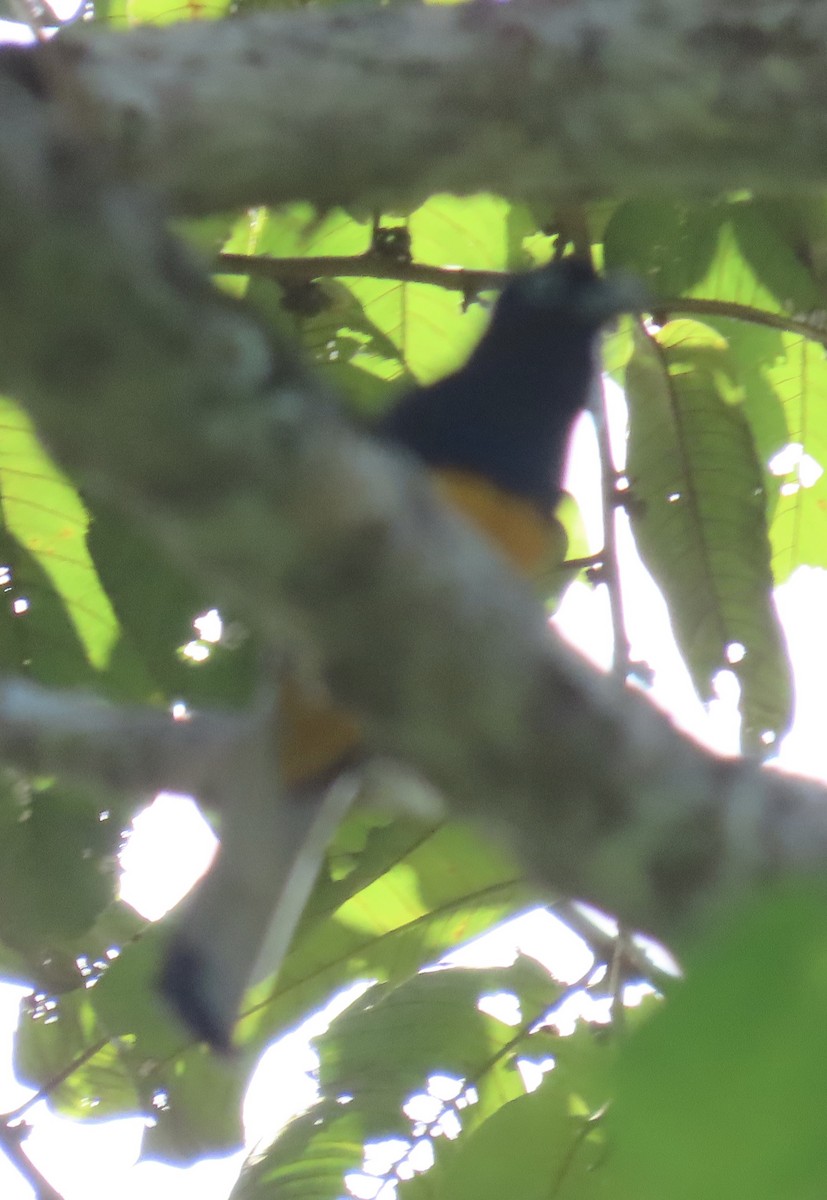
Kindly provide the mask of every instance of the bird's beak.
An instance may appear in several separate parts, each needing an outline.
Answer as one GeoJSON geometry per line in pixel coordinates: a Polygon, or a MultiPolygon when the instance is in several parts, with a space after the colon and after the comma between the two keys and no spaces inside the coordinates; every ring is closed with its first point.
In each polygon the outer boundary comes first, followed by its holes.
{"type": "Polygon", "coordinates": [[[654,301],[649,290],[640,278],[628,272],[619,270],[608,273],[595,282],[600,285],[593,289],[594,306],[593,313],[596,323],[601,324],[624,313],[635,314],[651,311],[654,301]]]}

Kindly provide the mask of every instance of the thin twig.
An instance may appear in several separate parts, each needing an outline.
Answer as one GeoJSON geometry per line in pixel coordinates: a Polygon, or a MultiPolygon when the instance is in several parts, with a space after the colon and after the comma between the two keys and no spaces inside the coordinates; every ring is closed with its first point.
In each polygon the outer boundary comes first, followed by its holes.
{"type": "Polygon", "coordinates": [[[600,551],[593,554],[565,559],[561,565],[561,570],[571,571],[592,568],[598,568],[602,566],[604,558],[604,552],[600,551]]]}
{"type": "Polygon", "coordinates": [[[23,1143],[28,1131],[27,1127],[10,1125],[3,1121],[0,1125],[0,1144],[9,1160],[34,1193],[36,1200],[64,1200],[63,1196],[54,1188],[31,1161],[23,1149],[23,1143]]]}
{"type": "Polygon", "coordinates": [[[743,304],[722,300],[691,297],[675,297],[657,301],[654,307],[659,316],[665,313],[671,320],[680,315],[721,317],[763,326],[801,336],[827,346],[827,314],[817,309],[809,313],[777,313],[743,304]]]}
{"type": "MultiPolygon", "coordinates": [[[[473,296],[480,291],[502,289],[513,276],[512,272],[444,267],[396,258],[386,253],[370,252],[349,256],[301,256],[281,258],[224,253],[217,257],[216,270],[218,274],[247,275],[287,284],[303,283],[322,278],[382,278],[404,283],[423,283],[473,296]]],[[[653,308],[661,320],[683,316],[711,316],[737,320],[799,335],[827,346],[827,314],[819,311],[808,313],[778,313],[727,300],[677,296],[653,299],[653,308]]]]}
{"type": "Polygon", "coordinates": [[[52,1092],[108,1045],[108,1039],[101,1039],[82,1052],[17,1108],[0,1116],[0,1128],[8,1130],[10,1126],[16,1123],[37,1103],[48,1098],[52,1092]]]}
{"type": "Polygon", "coordinates": [[[377,278],[394,280],[403,283],[421,283],[459,292],[472,298],[478,291],[502,289],[513,277],[514,272],[443,267],[411,261],[388,254],[370,250],[360,255],[276,258],[267,256],[222,253],[218,255],[215,269],[218,274],[242,274],[286,284],[306,283],[321,278],[377,278]]]}
{"type": "MultiPolygon", "coordinates": [[[[607,929],[590,916],[587,908],[574,900],[562,900],[548,906],[549,911],[585,942],[597,961],[610,962],[614,956],[618,941],[619,933],[607,929]]],[[[623,954],[625,966],[658,990],[663,991],[675,982],[676,976],[652,960],[643,945],[633,939],[627,939],[624,945],[623,954]]]]}
{"type": "Polygon", "coordinates": [[[631,668],[630,646],[624,620],[623,603],[617,557],[616,523],[617,503],[616,472],[613,459],[607,417],[605,383],[601,381],[600,403],[595,405],[594,413],[602,477],[603,547],[601,581],[608,589],[613,638],[612,672],[620,679],[625,681],[629,676],[631,668]]]}

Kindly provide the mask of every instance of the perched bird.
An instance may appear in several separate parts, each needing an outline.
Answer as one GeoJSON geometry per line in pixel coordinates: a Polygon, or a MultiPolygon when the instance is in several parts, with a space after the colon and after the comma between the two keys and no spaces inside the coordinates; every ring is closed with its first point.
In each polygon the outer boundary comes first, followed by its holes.
{"type": "MultiPolygon", "coordinates": [[[[556,531],[552,513],[559,495],[571,425],[589,403],[597,369],[597,333],[615,315],[643,307],[642,291],[633,279],[599,277],[585,260],[568,258],[515,278],[502,292],[486,332],[464,366],[442,380],[404,395],[375,429],[376,436],[405,449],[427,465],[439,493],[488,536],[519,572],[530,574],[543,562],[556,531]]],[[[359,750],[357,721],[319,700],[314,706],[289,682],[283,695],[280,758],[283,795],[275,802],[252,798],[246,813],[241,798],[213,869],[200,886],[170,948],[161,978],[161,990],[193,1032],[217,1048],[227,1048],[243,991],[252,981],[278,969],[313,884],[327,843],[349,799],[329,784],[359,750]]]]}

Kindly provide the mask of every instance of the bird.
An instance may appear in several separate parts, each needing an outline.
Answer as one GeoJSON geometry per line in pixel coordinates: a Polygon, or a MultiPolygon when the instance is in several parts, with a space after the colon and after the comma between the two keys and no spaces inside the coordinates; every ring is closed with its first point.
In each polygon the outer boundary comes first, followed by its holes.
{"type": "MultiPolygon", "coordinates": [[[[513,277],[501,292],[487,328],[468,360],[447,377],[404,393],[372,430],[373,436],[425,465],[439,497],[476,526],[519,574],[532,575],[560,535],[553,514],[561,489],[568,444],[573,423],[589,406],[598,374],[598,332],[621,312],[643,310],[646,298],[638,281],[628,275],[600,276],[587,259],[569,256],[513,277]]],[[[219,1051],[228,1051],[242,995],[249,984],[278,970],[319,871],[327,843],[351,798],[333,783],[361,751],[357,719],[320,698],[312,702],[291,679],[282,690],[279,759],[281,795],[275,804],[253,797],[224,830],[217,861],[191,899],[166,954],[159,981],[161,994],[194,1035],[219,1051]]]]}

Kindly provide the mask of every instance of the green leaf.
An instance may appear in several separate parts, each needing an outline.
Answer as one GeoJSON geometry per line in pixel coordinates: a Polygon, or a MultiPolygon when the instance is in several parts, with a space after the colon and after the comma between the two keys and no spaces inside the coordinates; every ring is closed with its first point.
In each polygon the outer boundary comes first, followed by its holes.
{"type": "Polygon", "coordinates": [[[153,1061],[161,1062],[185,1051],[190,1045],[190,1039],[164,1006],[156,987],[162,957],[166,944],[166,932],[161,921],[147,927],[142,937],[125,947],[102,975],[89,994],[97,1017],[110,1036],[128,1038],[134,1043],[136,1056],[141,1056],[146,1071],[153,1061]]]}
{"type": "Polygon", "coordinates": [[[771,376],[774,364],[783,364],[785,390],[795,376],[794,368],[786,362],[785,335],[782,331],[727,317],[706,316],[703,323],[720,333],[727,341],[734,376],[740,381],[743,390],[742,409],[749,423],[759,460],[764,467],[764,480],[767,491],[768,513],[772,516],[778,501],[779,479],[768,470],[768,464],[789,440],[788,425],[784,405],[779,391],[780,377],[777,383],[771,376]]]}
{"type": "Polygon", "coordinates": [[[134,941],[145,924],[130,908],[117,901],[103,912],[93,927],[76,939],[69,937],[51,944],[41,963],[31,954],[17,979],[33,988],[34,996],[24,1000],[14,1047],[16,1072],[23,1082],[45,1093],[55,1110],[82,1119],[132,1115],[148,1109],[141,1098],[141,1077],[128,1069],[129,1040],[111,1038],[110,1031],[99,1021],[95,1006],[96,987],[93,982],[106,972],[113,958],[134,941]]]}
{"type": "Polygon", "coordinates": [[[20,781],[6,780],[0,791],[0,937],[10,947],[28,952],[85,932],[113,901],[116,884],[116,855],[121,839],[121,822],[109,814],[102,820],[102,805],[88,793],[58,783],[35,790],[20,781]]]}
{"type": "MultiPolygon", "coordinates": [[[[4,526],[23,550],[38,566],[49,580],[64,606],[91,665],[98,669],[105,667],[118,634],[117,622],[108,599],[99,581],[86,544],[88,514],[75,489],[42,448],[25,413],[9,399],[0,396],[0,422],[3,428],[3,450],[0,456],[0,493],[4,526]]],[[[21,581],[14,577],[14,551],[10,548],[12,584],[19,590],[21,581]]]]}
{"type": "Polygon", "coordinates": [[[400,1186],[400,1200],[408,1200],[423,1193],[433,1200],[498,1200],[506,1196],[518,1196],[526,1200],[593,1197],[604,1193],[601,1172],[596,1169],[602,1157],[602,1142],[581,1106],[573,1100],[553,1070],[535,1092],[514,1099],[466,1137],[460,1137],[454,1151],[424,1178],[421,1187],[400,1186]]]}
{"type": "Polygon", "coordinates": [[[475,1089],[477,1100],[460,1110],[463,1127],[471,1130],[524,1090],[515,1060],[529,1042],[528,1027],[546,1013],[560,997],[560,989],[535,962],[521,957],[512,967],[478,969],[448,968],[416,975],[399,986],[376,985],[340,1015],[315,1042],[320,1058],[319,1081],[322,1097],[314,1108],[287,1126],[239,1188],[239,1196],[254,1196],[269,1181],[292,1179],[297,1190],[290,1195],[340,1195],[343,1173],[360,1169],[364,1144],[396,1136],[409,1145],[414,1141],[416,1121],[403,1111],[403,1105],[426,1088],[429,1077],[438,1074],[456,1078],[475,1089]],[[311,1190],[319,1182],[315,1173],[305,1176],[307,1161],[316,1163],[344,1106],[359,1139],[344,1143],[337,1137],[333,1157],[325,1156],[324,1192],[311,1190]],[[513,993],[521,1004],[524,1027],[516,1031],[478,1008],[483,996],[513,993]]]}
{"type": "MultiPolygon", "coordinates": [[[[827,369],[822,345],[786,331],[761,326],[761,314],[783,317],[793,312],[806,316],[811,308],[824,308],[825,300],[808,270],[799,262],[795,247],[784,244],[780,225],[768,226],[764,206],[730,205],[728,220],[721,227],[715,255],[704,278],[690,289],[693,296],[741,306],[732,316],[706,315],[703,322],[726,336],[730,349],[732,375],[740,383],[743,413],[747,416],[764,469],[790,442],[799,444],[818,465],[827,462],[827,410],[821,400],[827,385],[827,369]],[[755,313],[754,322],[745,319],[743,310],[755,313]]],[[[822,475],[816,478],[794,464],[787,478],[765,473],[773,552],[772,566],[776,582],[782,582],[799,565],[827,566],[827,479],[822,475]]]]}
{"type": "Polygon", "coordinates": [[[129,28],[144,24],[167,25],[182,21],[217,19],[227,16],[231,9],[230,0],[192,0],[184,5],[171,0],[97,0],[94,7],[95,21],[113,28],[129,28]]]}
{"type": "Polygon", "coordinates": [[[235,707],[249,701],[257,671],[255,641],[240,629],[230,645],[203,643],[204,661],[195,661],[180,652],[183,646],[199,639],[192,621],[212,607],[213,597],[164,555],[152,539],[118,512],[99,502],[95,506],[89,538],[90,550],[117,616],[121,634],[113,653],[111,674],[105,681],[115,694],[146,702],[166,703],[179,698],[198,706],[235,707]]]}
{"type": "Polygon", "coordinates": [[[823,346],[796,335],[784,333],[782,337],[783,354],[766,363],[765,373],[781,403],[787,424],[787,443],[798,444],[816,471],[808,474],[805,461],[793,454],[787,471],[775,481],[781,485],[770,532],[773,550],[773,564],[777,580],[783,580],[799,565],[827,567],[827,474],[823,469],[827,461],[827,406],[823,403],[827,390],[827,365],[823,346]]]}
{"type": "Polygon", "coordinates": [[[631,522],[641,555],[666,596],[677,641],[702,699],[712,696],[714,675],[721,669],[733,670],[740,680],[744,743],[757,750],[784,732],[790,721],[791,683],[784,643],[771,597],[772,582],[762,474],[749,429],[739,405],[739,390],[725,342],[707,327],[676,320],[655,335],[639,335],[637,352],[627,368],[630,427],[627,470],[632,486],[631,522]]]}
{"type": "Polygon", "coordinates": [[[146,923],[130,908],[118,900],[107,907],[89,928],[76,937],[72,935],[52,936],[47,944],[31,944],[14,951],[0,942],[0,977],[7,981],[27,986],[34,992],[49,996],[61,995],[87,985],[91,976],[99,974],[118,950],[135,938],[146,923]]]}
{"type": "Polygon", "coordinates": [[[791,313],[803,313],[824,306],[825,296],[809,270],[787,240],[767,209],[759,205],[742,204],[734,206],[731,216],[733,232],[744,259],[748,262],[760,284],[770,292],[781,310],[791,313]]]}
{"type": "MultiPolygon", "coordinates": [[[[386,382],[403,377],[405,367],[398,343],[365,310],[358,285],[366,285],[370,294],[398,286],[390,280],[323,279],[312,285],[312,298],[319,311],[302,314],[289,310],[292,295],[274,283],[254,276],[247,286],[246,297],[267,321],[297,339],[334,386],[343,390],[357,412],[369,414],[380,410],[387,397],[386,382]]],[[[269,210],[258,216],[253,230],[239,230],[237,237],[247,244],[234,247],[238,252],[281,257],[312,257],[322,255],[357,256],[370,247],[371,226],[338,209],[319,219],[309,205],[299,204],[286,208],[269,210]]]]}
{"type": "MultiPolygon", "coordinates": [[[[339,364],[361,369],[385,381],[395,378],[405,367],[419,381],[429,382],[462,364],[487,323],[487,314],[480,304],[467,305],[461,293],[433,286],[378,279],[347,277],[340,282],[359,307],[350,310],[326,281],[321,290],[335,301],[318,316],[301,321],[302,335],[337,384],[339,364]]],[[[527,265],[529,258],[522,245],[532,223],[528,211],[494,196],[481,195],[464,198],[442,195],[431,198],[407,217],[414,258],[428,263],[484,269],[503,269],[527,265]]],[[[370,245],[370,226],[339,210],[319,219],[307,204],[270,212],[256,231],[255,252],[272,255],[359,255],[370,245]]],[[[262,307],[262,295],[275,295],[274,285],[253,280],[247,293],[262,307]]],[[[375,403],[358,407],[375,409],[375,403]]]]}
{"type": "Polygon", "coordinates": [[[617,1069],[616,1096],[609,1115],[613,1173],[617,1174],[615,1195],[640,1200],[695,1200],[699,1197],[725,1196],[735,1200],[817,1200],[824,1191],[824,1113],[827,1106],[827,1027],[823,1018],[827,1001],[827,896],[820,881],[767,889],[734,912],[719,915],[711,932],[695,948],[684,985],[626,1045],[617,1069]]]}
{"type": "MultiPolygon", "coordinates": [[[[50,1079],[93,1050],[97,1039],[115,1039],[117,1068],[125,1077],[110,1112],[113,1116],[124,1095],[138,1096],[155,1123],[145,1136],[144,1154],[182,1163],[209,1153],[224,1153],[241,1143],[240,1104],[250,1073],[263,1048],[312,1009],[355,980],[369,978],[391,980],[408,978],[422,965],[528,904],[528,893],[512,865],[462,828],[449,826],[434,833],[412,824],[401,834],[392,827],[355,828],[350,851],[365,847],[348,874],[342,875],[343,856],[337,857],[338,880],[327,879],[276,981],[267,981],[247,995],[247,1016],[239,1023],[236,1039],[238,1054],[228,1061],[218,1060],[193,1042],[160,1004],[155,986],[174,915],[151,926],[140,939],[124,945],[93,987],[70,993],[67,1031],[31,1022],[21,1044],[30,1078],[51,1070],[50,1079]]],[[[84,1115],[97,1086],[82,1064],[73,1075],[67,1101],[75,1115],[84,1115]]],[[[338,842],[342,852],[347,836],[338,842]]]]}
{"type": "Polygon", "coordinates": [[[656,296],[673,297],[687,294],[704,279],[717,252],[719,231],[728,211],[725,205],[690,206],[671,201],[637,199],[619,205],[609,220],[604,236],[604,262],[607,269],[625,268],[643,276],[656,296]]]}
{"type": "Polygon", "coordinates": [[[527,1019],[539,1020],[558,998],[561,990],[541,967],[522,957],[516,967],[479,969],[445,968],[416,975],[397,987],[377,985],[347,1009],[316,1042],[320,1057],[319,1081],[323,1096],[351,1096],[356,1109],[362,1113],[369,1138],[410,1133],[410,1120],[401,1111],[403,1103],[425,1086],[430,1075],[440,1073],[478,1084],[504,1056],[512,1073],[517,1076],[513,1063],[516,1053],[514,1029],[479,1010],[478,1001],[485,995],[509,992],[521,999],[522,985],[526,985],[534,1006],[527,1019]]]}
{"type": "MultiPolygon", "coordinates": [[[[322,307],[317,314],[296,320],[303,345],[331,386],[344,394],[352,411],[361,416],[371,417],[386,408],[391,383],[394,391],[400,388],[409,378],[402,355],[392,339],[372,320],[345,281],[323,280],[316,285],[322,298],[322,307]]],[[[258,280],[250,284],[250,296],[258,297],[258,280]]]]}
{"type": "Polygon", "coordinates": [[[148,1106],[139,1078],[126,1068],[130,1050],[128,1042],[111,1039],[105,1027],[97,1020],[89,991],[82,988],[58,997],[29,1005],[24,1009],[15,1043],[14,1070],[23,1083],[46,1091],[50,1105],[60,1115],[84,1120],[144,1115],[148,1106]]]}
{"type": "Polygon", "coordinates": [[[46,998],[25,1010],[15,1047],[15,1068],[23,1081],[47,1091],[50,1102],[59,1113],[83,1119],[142,1115],[153,1119],[144,1136],[142,1155],[184,1164],[210,1153],[223,1153],[237,1148],[242,1141],[241,1104],[252,1066],[250,1058],[220,1059],[192,1041],[165,1010],[155,988],[160,958],[166,943],[166,930],[154,926],[141,938],[124,944],[114,961],[100,965],[100,977],[53,999],[46,998]]]}
{"type": "MultiPolygon", "coordinates": [[[[782,239],[798,263],[804,267],[824,294],[827,283],[827,202],[821,195],[795,196],[786,195],[782,197],[757,199],[753,201],[753,207],[773,229],[776,237],[782,239]]],[[[816,307],[824,308],[823,302],[816,307]]]]}
{"type": "Polygon", "coordinates": [[[87,685],[98,680],[63,601],[50,578],[32,555],[4,530],[0,528],[0,574],[0,653],[0,666],[7,675],[25,674],[42,683],[61,686],[87,685]]]}
{"type": "Polygon", "coordinates": [[[229,1062],[216,1056],[204,1046],[193,1046],[171,1063],[162,1064],[151,1077],[156,1085],[153,1114],[155,1119],[145,1132],[141,1154],[141,1159],[158,1159],[178,1165],[186,1165],[205,1156],[235,1151],[243,1141],[242,1106],[244,1094],[249,1080],[250,1064],[229,1062]]]}
{"type": "MultiPolygon", "coordinates": [[[[466,305],[460,293],[429,285],[355,279],[347,284],[363,305],[368,316],[397,345],[409,370],[419,382],[431,382],[462,364],[487,324],[487,314],[479,304],[466,305]]],[[[442,266],[458,265],[478,269],[506,269],[511,263],[514,246],[511,205],[497,197],[482,195],[463,198],[441,195],[432,197],[409,216],[408,222],[414,259],[442,266]]]]}
{"type": "Polygon", "coordinates": [[[449,824],[432,831],[411,821],[370,831],[357,867],[342,879],[321,878],[318,896],[311,899],[311,913],[300,929],[275,983],[267,980],[249,993],[236,1033],[237,1045],[255,1054],[298,1019],[343,988],[358,980],[399,981],[415,973],[420,967],[530,905],[531,894],[514,862],[463,826],[449,824]]]}
{"type": "Polygon", "coordinates": [[[335,1200],[342,1195],[342,1181],[346,1172],[357,1169],[362,1164],[364,1132],[358,1115],[338,1105],[322,1102],[289,1125],[279,1138],[281,1153],[277,1156],[266,1153],[246,1166],[231,1194],[230,1200],[267,1200],[277,1196],[281,1200],[335,1200]]]}

